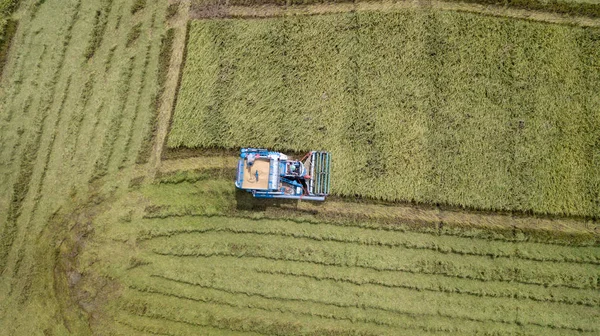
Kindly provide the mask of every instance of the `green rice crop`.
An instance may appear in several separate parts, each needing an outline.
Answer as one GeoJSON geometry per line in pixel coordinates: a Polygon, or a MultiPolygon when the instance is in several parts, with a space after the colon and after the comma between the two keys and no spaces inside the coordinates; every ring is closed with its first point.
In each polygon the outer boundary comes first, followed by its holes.
{"type": "Polygon", "coordinates": [[[333,153],[332,189],[335,194],[351,196],[358,195],[381,199],[449,204],[482,209],[511,210],[596,217],[600,215],[600,113],[600,30],[483,16],[460,12],[408,9],[390,13],[363,12],[316,16],[301,16],[254,20],[204,20],[192,22],[186,64],[168,143],[169,147],[217,147],[232,148],[253,146],[296,151],[324,149],[333,153]]]}

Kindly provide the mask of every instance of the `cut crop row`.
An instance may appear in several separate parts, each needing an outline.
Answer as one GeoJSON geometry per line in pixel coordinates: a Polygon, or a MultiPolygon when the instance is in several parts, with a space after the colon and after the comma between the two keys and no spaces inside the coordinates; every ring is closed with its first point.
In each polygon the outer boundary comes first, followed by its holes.
{"type": "MultiPolygon", "coordinates": [[[[484,322],[463,320],[460,326],[455,325],[455,318],[438,316],[425,316],[411,313],[403,314],[398,312],[378,311],[377,314],[367,313],[368,307],[349,307],[314,301],[309,303],[304,301],[288,300],[277,297],[267,297],[257,294],[219,289],[211,286],[200,286],[191,282],[175,280],[155,275],[150,285],[131,285],[130,289],[143,293],[157,295],[172,299],[173,305],[180,306],[182,300],[193,302],[227,306],[239,310],[249,309],[262,311],[271,314],[285,313],[334,321],[343,321],[364,323],[374,326],[384,326],[398,330],[406,330],[415,329],[424,332],[455,332],[470,333],[482,330],[501,330],[507,333],[514,332],[516,328],[531,330],[542,332],[548,329],[534,326],[528,326],[512,327],[504,323],[484,322]]],[[[138,274],[138,279],[144,277],[138,274]]]]}
{"type": "MultiPolygon", "coordinates": [[[[196,274],[210,273],[212,269],[218,268],[227,269],[231,272],[248,272],[248,278],[260,278],[261,273],[306,277],[316,280],[328,280],[352,283],[358,285],[366,284],[392,288],[400,288],[416,290],[494,298],[510,298],[518,300],[529,300],[550,303],[588,306],[595,307],[600,306],[600,297],[595,290],[572,289],[568,288],[545,287],[515,283],[487,281],[483,282],[431,274],[425,274],[404,272],[400,275],[393,271],[381,271],[362,268],[354,268],[350,275],[346,266],[321,265],[307,262],[291,262],[283,260],[273,260],[261,258],[239,258],[235,256],[215,256],[206,258],[192,259],[188,258],[185,263],[179,265],[176,273],[191,273],[196,274]],[[254,275],[249,275],[253,272],[259,273],[254,275]]],[[[170,271],[172,266],[181,262],[177,257],[152,255],[142,260],[153,260],[151,268],[163,271],[170,271]]]]}
{"type": "Polygon", "coordinates": [[[317,281],[295,277],[262,274],[259,281],[248,281],[247,275],[242,272],[239,277],[232,277],[230,270],[214,270],[206,277],[198,277],[193,274],[180,273],[176,276],[168,275],[156,275],[162,278],[195,286],[199,289],[203,288],[221,290],[231,293],[305,304],[325,304],[342,308],[356,308],[416,316],[435,316],[484,323],[520,324],[569,330],[595,331],[598,327],[594,320],[597,316],[595,308],[554,305],[550,306],[535,302],[509,299],[474,298],[469,296],[441,293],[419,292],[405,289],[366,285],[359,286],[351,284],[325,280],[317,281]],[[422,302],[436,302],[435,307],[422,306],[422,302]],[[521,311],[517,317],[513,314],[517,311],[521,311]]]}
{"type": "Polygon", "coordinates": [[[490,259],[481,257],[448,255],[426,250],[416,250],[375,246],[363,246],[327,241],[319,242],[303,239],[269,236],[269,244],[264,244],[264,235],[218,233],[220,234],[205,234],[200,245],[197,237],[179,237],[179,239],[157,239],[146,243],[149,249],[159,254],[186,256],[210,256],[215,255],[264,258],[276,260],[284,260],[310,262],[326,265],[338,265],[378,270],[447,275],[446,276],[482,281],[502,281],[545,286],[590,289],[598,288],[598,271],[587,266],[558,264],[549,269],[546,264],[519,260],[490,259]]]}
{"type": "Polygon", "coordinates": [[[506,243],[476,239],[401,231],[388,231],[371,228],[363,228],[347,225],[323,223],[319,224],[266,219],[258,220],[239,218],[213,216],[209,217],[175,218],[169,219],[170,225],[165,226],[163,220],[155,220],[152,228],[147,227],[138,234],[138,242],[159,237],[170,237],[174,235],[213,232],[249,233],[278,235],[299,238],[304,238],[320,241],[333,241],[366,245],[432,250],[446,254],[468,255],[494,258],[512,258],[543,262],[556,262],[590,264],[595,265],[600,264],[600,249],[593,247],[561,247],[532,243],[506,243]],[[172,227],[173,220],[178,223],[176,227],[172,227]]]}

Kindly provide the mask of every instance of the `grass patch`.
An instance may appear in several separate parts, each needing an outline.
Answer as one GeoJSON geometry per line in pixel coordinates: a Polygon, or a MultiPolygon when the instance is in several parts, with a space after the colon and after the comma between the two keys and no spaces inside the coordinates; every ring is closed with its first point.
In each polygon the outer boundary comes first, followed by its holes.
{"type": "Polygon", "coordinates": [[[332,172],[333,190],[337,195],[452,205],[470,208],[599,217],[597,193],[600,169],[592,163],[599,153],[595,143],[600,135],[595,114],[600,105],[595,93],[599,91],[600,30],[538,23],[454,12],[410,9],[392,13],[371,12],[255,20],[208,20],[191,22],[189,50],[168,143],[168,147],[223,147],[253,146],[296,151],[325,148],[333,153],[332,172]]]}

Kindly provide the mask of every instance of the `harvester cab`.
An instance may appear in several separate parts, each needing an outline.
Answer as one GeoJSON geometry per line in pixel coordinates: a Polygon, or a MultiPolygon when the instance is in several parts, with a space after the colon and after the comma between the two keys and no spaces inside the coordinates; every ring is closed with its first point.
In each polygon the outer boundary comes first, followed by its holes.
{"type": "Polygon", "coordinates": [[[238,163],[237,176],[235,184],[237,188],[248,191],[258,198],[276,198],[324,201],[329,192],[330,186],[330,165],[331,157],[328,152],[320,151],[312,151],[308,153],[300,160],[293,160],[284,154],[264,149],[242,148],[238,163]]]}

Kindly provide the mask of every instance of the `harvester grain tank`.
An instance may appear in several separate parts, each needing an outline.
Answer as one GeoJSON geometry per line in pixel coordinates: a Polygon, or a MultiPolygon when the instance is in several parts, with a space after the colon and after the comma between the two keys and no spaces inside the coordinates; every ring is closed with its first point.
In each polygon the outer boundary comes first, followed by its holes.
{"type": "Polygon", "coordinates": [[[265,149],[243,148],[241,151],[237,170],[236,187],[249,192],[256,198],[276,198],[324,201],[330,190],[330,175],[331,155],[324,151],[312,151],[308,153],[300,160],[295,160],[281,153],[265,149]]]}

